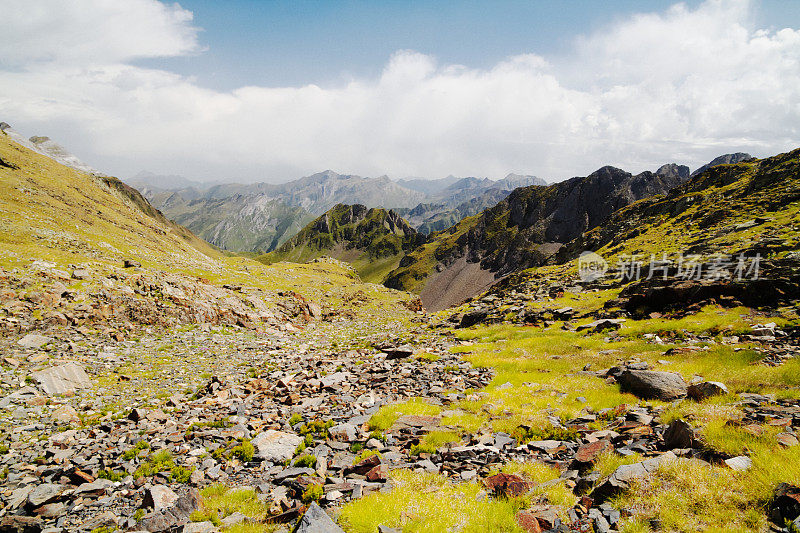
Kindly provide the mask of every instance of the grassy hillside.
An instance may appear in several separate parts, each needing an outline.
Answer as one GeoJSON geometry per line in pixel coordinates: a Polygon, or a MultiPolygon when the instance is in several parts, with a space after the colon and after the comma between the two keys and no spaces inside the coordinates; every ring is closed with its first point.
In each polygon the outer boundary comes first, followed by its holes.
{"type": "Polygon", "coordinates": [[[393,211],[375,208],[369,209],[362,205],[347,205],[339,204],[309,224],[294,237],[273,252],[259,257],[258,260],[268,264],[284,261],[300,263],[324,256],[328,256],[351,263],[364,281],[382,282],[388,272],[397,267],[402,256],[424,240],[424,236],[418,233],[393,211]]]}
{"type": "MultiPolygon", "coordinates": [[[[74,285],[84,291],[102,293],[103,277],[115,277],[126,259],[142,264],[141,272],[148,275],[175,274],[215,286],[248,287],[267,295],[290,290],[332,309],[340,308],[353,291],[364,290],[370,301],[380,302],[368,313],[377,312],[388,303],[408,300],[409,296],[390,290],[362,284],[348,269],[329,263],[266,266],[253,260],[224,254],[179,225],[169,221],[137,192],[115,178],[94,176],[62,165],[14,142],[6,135],[0,134],[0,229],[0,268],[26,276],[36,260],[45,260],[57,274],[49,273],[47,280],[60,279],[69,287],[74,285]],[[68,279],[73,269],[86,269],[92,274],[88,280],[68,279]]],[[[24,281],[34,287],[38,280],[24,281]]],[[[266,296],[266,300],[276,302],[280,299],[266,296]]]]}

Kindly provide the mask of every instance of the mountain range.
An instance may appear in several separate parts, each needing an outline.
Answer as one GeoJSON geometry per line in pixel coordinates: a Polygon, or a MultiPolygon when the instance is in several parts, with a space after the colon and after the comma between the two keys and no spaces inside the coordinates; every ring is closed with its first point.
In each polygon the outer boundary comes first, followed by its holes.
{"type": "Polygon", "coordinates": [[[385,176],[373,178],[339,174],[330,170],[281,184],[256,183],[252,184],[221,183],[203,184],[178,176],[162,176],[143,172],[127,182],[139,189],[152,204],[170,218],[185,226],[214,245],[230,251],[262,253],[272,251],[293,236],[306,224],[337,204],[354,204],[394,209],[423,233],[443,229],[494,204],[519,186],[545,183],[537,177],[510,174],[501,180],[450,177],[439,180],[402,180],[396,183],[385,176]]]}

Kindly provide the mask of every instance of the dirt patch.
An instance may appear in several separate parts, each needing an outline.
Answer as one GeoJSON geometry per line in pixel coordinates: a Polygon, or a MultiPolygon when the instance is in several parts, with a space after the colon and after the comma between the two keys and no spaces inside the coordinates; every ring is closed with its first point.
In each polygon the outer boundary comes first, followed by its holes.
{"type": "Polygon", "coordinates": [[[420,295],[424,307],[429,311],[439,311],[458,304],[488,289],[498,280],[493,272],[481,268],[480,263],[469,263],[463,256],[440,272],[435,272],[430,275],[426,284],[420,295]]]}

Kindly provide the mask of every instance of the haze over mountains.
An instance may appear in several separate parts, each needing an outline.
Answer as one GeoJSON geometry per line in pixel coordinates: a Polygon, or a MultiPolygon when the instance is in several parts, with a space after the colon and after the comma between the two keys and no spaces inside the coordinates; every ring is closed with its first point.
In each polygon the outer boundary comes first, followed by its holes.
{"type": "Polygon", "coordinates": [[[518,186],[546,183],[537,177],[510,174],[501,180],[450,177],[437,180],[412,179],[395,182],[384,176],[374,178],[340,174],[328,170],[282,184],[258,183],[250,184],[220,183],[204,184],[179,177],[141,173],[130,180],[156,208],[216,246],[238,252],[271,252],[298,232],[308,222],[338,204],[354,204],[395,209],[423,233],[443,229],[496,203],[518,186]]]}

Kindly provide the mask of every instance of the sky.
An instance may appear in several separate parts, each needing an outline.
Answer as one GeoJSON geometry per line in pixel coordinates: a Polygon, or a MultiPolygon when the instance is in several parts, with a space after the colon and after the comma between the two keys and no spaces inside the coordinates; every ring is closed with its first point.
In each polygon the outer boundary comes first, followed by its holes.
{"type": "Polygon", "coordinates": [[[800,2],[769,0],[699,0],[680,3],[651,0],[606,2],[460,1],[188,1],[172,3],[149,0],[0,0],[4,37],[0,42],[0,118],[25,135],[48,135],[95,168],[126,179],[143,170],[200,180],[285,181],[326,169],[367,176],[442,178],[447,175],[500,178],[511,172],[536,175],[552,182],[587,173],[609,164],[637,173],[672,161],[695,168],[720,154],[741,151],[762,157],[800,147],[800,2]]]}

